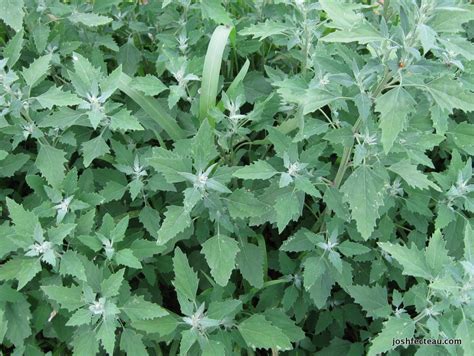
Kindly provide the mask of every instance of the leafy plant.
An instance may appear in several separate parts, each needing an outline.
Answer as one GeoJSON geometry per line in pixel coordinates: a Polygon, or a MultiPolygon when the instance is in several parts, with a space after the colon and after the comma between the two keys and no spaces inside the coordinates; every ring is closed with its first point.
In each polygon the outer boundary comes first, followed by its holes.
{"type": "Polygon", "coordinates": [[[472,158],[474,151],[474,24],[474,6],[467,0],[260,1],[236,0],[120,1],[0,0],[0,295],[0,352],[15,355],[69,354],[190,355],[284,355],[474,354],[474,258],[472,158]],[[398,345],[394,339],[460,339],[461,345],[398,345]]]}

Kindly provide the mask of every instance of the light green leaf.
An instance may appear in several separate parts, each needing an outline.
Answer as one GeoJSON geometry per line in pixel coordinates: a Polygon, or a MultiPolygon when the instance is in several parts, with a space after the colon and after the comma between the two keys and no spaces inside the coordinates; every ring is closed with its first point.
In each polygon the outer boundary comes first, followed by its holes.
{"type": "Polygon", "coordinates": [[[69,319],[65,325],[68,326],[76,326],[85,325],[90,323],[92,318],[92,314],[90,310],[86,309],[78,309],[69,319]]]}
{"type": "Polygon", "coordinates": [[[64,179],[65,175],[65,169],[64,165],[67,161],[65,157],[65,153],[63,150],[47,145],[41,145],[35,163],[37,167],[40,171],[43,176],[47,180],[50,185],[54,187],[58,187],[64,179]]]}
{"type": "Polygon", "coordinates": [[[249,192],[244,189],[238,189],[233,191],[231,195],[227,198],[228,200],[228,208],[230,216],[235,219],[239,218],[242,219],[255,216],[260,216],[264,210],[269,208],[267,205],[255,197],[253,193],[249,192]]]}
{"type": "Polygon", "coordinates": [[[119,290],[124,280],[124,275],[125,269],[123,268],[118,271],[112,274],[101,282],[101,290],[102,296],[107,298],[115,296],[119,294],[119,290]]]}
{"type": "Polygon", "coordinates": [[[22,70],[22,75],[25,80],[27,85],[32,89],[38,83],[40,79],[48,73],[50,66],[50,62],[52,57],[51,53],[38,58],[33,62],[31,63],[29,67],[22,70]]]}
{"type": "Polygon", "coordinates": [[[0,280],[3,281],[17,279],[18,283],[17,289],[20,290],[40,272],[42,268],[39,259],[35,258],[15,258],[3,263],[0,267],[0,280]]]}
{"type": "Polygon", "coordinates": [[[115,346],[116,336],[115,332],[117,322],[113,319],[103,318],[99,328],[98,329],[96,334],[96,338],[101,341],[102,346],[109,355],[113,355],[115,346]]]}
{"type": "Polygon", "coordinates": [[[73,336],[72,343],[73,348],[74,352],[74,356],[87,356],[96,355],[99,351],[99,343],[96,337],[96,332],[88,328],[84,327],[77,329],[73,336]]]}
{"type": "Polygon", "coordinates": [[[239,31],[239,34],[243,36],[252,35],[254,39],[262,40],[269,37],[285,33],[285,32],[289,31],[288,24],[281,23],[271,20],[267,20],[264,22],[255,24],[245,28],[239,31]]]}
{"type": "Polygon", "coordinates": [[[333,32],[328,35],[321,38],[320,41],[327,42],[338,42],[343,43],[358,42],[364,44],[372,42],[384,41],[386,39],[369,23],[365,21],[358,24],[349,29],[345,30],[340,30],[333,32]]]}
{"type": "Polygon", "coordinates": [[[106,16],[98,15],[94,13],[87,13],[73,12],[68,18],[71,22],[76,23],[81,23],[89,27],[94,27],[104,25],[111,22],[112,18],[106,16]]]}
{"type": "Polygon", "coordinates": [[[474,322],[468,319],[465,315],[457,327],[456,333],[456,337],[462,340],[461,346],[464,352],[464,355],[472,355],[474,352],[474,322]]]}
{"type": "Polygon", "coordinates": [[[436,104],[442,109],[452,113],[454,108],[460,109],[466,112],[473,111],[474,109],[474,96],[469,92],[465,90],[460,81],[454,80],[446,76],[430,81],[425,88],[431,95],[436,104]]]}
{"type": "Polygon", "coordinates": [[[120,345],[120,349],[128,355],[141,356],[147,356],[149,355],[144,344],[142,340],[142,336],[131,329],[128,328],[124,328],[121,334],[120,345]]]}
{"type": "Polygon", "coordinates": [[[414,111],[416,102],[408,92],[400,86],[395,88],[378,97],[375,102],[375,110],[380,112],[380,120],[379,125],[382,131],[382,136],[381,140],[385,153],[388,153],[392,147],[398,135],[406,126],[408,115],[414,111]]]}
{"type": "Polygon", "coordinates": [[[23,20],[25,13],[23,9],[24,5],[24,0],[0,0],[0,17],[3,21],[17,32],[22,29],[23,20]]]}
{"type": "Polygon", "coordinates": [[[201,0],[201,11],[203,18],[208,18],[212,19],[215,23],[219,24],[228,25],[232,25],[232,21],[221,2],[222,1],[216,0],[201,0]]]}
{"type": "Polygon", "coordinates": [[[240,323],[237,327],[240,333],[248,346],[248,347],[253,348],[285,350],[291,350],[292,346],[289,338],[285,335],[281,329],[275,326],[262,315],[260,314],[254,314],[249,318],[240,323]]]}
{"type": "Polygon", "coordinates": [[[143,296],[132,296],[120,309],[125,312],[131,320],[131,321],[152,319],[162,317],[168,315],[168,312],[160,306],[156,304],[146,301],[143,296]]]}
{"type": "Polygon", "coordinates": [[[203,347],[202,352],[202,356],[218,356],[225,355],[225,345],[222,343],[218,341],[212,340],[208,340],[204,346],[203,347]]]}
{"type": "Polygon", "coordinates": [[[105,141],[101,135],[100,135],[82,144],[82,151],[84,159],[84,166],[87,167],[90,165],[93,160],[106,154],[110,152],[109,146],[107,145],[105,141]]]}
{"type": "Polygon", "coordinates": [[[211,275],[218,284],[222,286],[226,286],[228,282],[235,265],[236,256],[239,251],[238,243],[233,239],[227,236],[219,234],[202,243],[202,251],[211,270],[211,275]]]}
{"type": "Polygon", "coordinates": [[[367,316],[377,318],[385,318],[391,315],[392,310],[387,300],[387,292],[386,288],[376,285],[372,287],[368,286],[360,285],[354,285],[347,288],[350,294],[359,305],[367,312],[367,316]]]}
{"type": "Polygon", "coordinates": [[[122,109],[116,113],[111,116],[110,128],[115,131],[116,130],[129,131],[127,130],[138,131],[144,130],[144,129],[136,117],[132,115],[130,111],[125,109],[122,109]]]}
{"type": "Polygon", "coordinates": [[[448,131],[447,134],[455,145],[457,147],[464,151],[470,155],[474,155],[474,125],[467,122],[461,122],[448,131]]]}
{"type": "Polygon", "coordinates": [[[403,274],[426,279],[431,280],[433,277],[430,272],[430,269],[427,263],[426,258],[424,252],[418,249],[414,244],[411,248],[388,242],[379,242],[379,246],[386,252],[390,254],[403,268],[403,274]]]}
{"type": "Polygon", "coordinates": [[[264,254],[261,248],[255,245],[247,243],[243,243],[240,247],[240,251],[237,255],[236,260],[237,264],[242,275],[251,285],[257,288],[261,288],[263,285],[264,273],[263,269],[264,259],[264,254]]]}
{"type": "Polygon", "coordinates": [[[213,130],[210,125],[208,120],[204,120],[201,125],[198,131],[192,140],[191,146],[192,154],[195,164],[197,170],[204,170],[208,165],[218,154],[214,140],[214,134],[213,130]]]}
{"type": "Polygon", "coordinates": [[[179,248],[175,248],[175,253],[173,259],[173,266],[175,277],[173,283],[177,293],[183,297],[191,301],[195,301],[199,281],[196,273],[190,266],[187,257],[179,248]]]}
{"type": "Polygon", "coordinates": [[[282,194],[278,195],[275,202],[276,219],[277,227],[280,234],[283,231],[289,223],[291,221],[295,221],[301,216],[304,200],[300,198],[298,194],[292,191],[287,191],[282,194]]]}
{"type": "Polygon", "coordinates": [[[373,339],[371,345],[369,349],[368,356],[372,356],[379,355],[392,349],[396,347],[392,346],[393,344],[393,339],[403,339],[407,338],[409,339],[413,337],[415,329],[415,323],[411,320],[409,316],[403,316],[399,317],[392,317],[387,320],[384,324],[382,331],[373,339]]]}
{"type": "Polygon", "coordinates": [[[158,239],[157,241],[158,245],[163,245],[165,244],[181,232],[183,232],[187,227],[191,226],[191,218],[189,213],[184,207],[180,206],[168,206],[163,223],[158,231],[158,239]]]}
{"type": "Polygon", "coordinates": [[[258,160],[249,165],[239,169],[235,171],[233,175],[238,178],[245,179],[261,179],[265,180],[272,177],[278,173],[270,164],[262,160],[258,160]]]}
{"type": "Polygon", "coordinates": [[[368,239],[374,230],[377,218],[379,217],[379,209],[384,203],[382,192],[383,191],[384,181],[370,168],[366,166],[360,166],[348,177],[341,190],[344,194],[344,200],[348,202],[352,213],[352,218],[356,221],[357,229],[364,239],[368,239]]]}
{"type": "Polygon", "coordinates": [[[74,311],[84,305],[85,303],[82,299],[82,289],[78,286],[65,287],[63,286],[51,285],[49,286],[41,286],[41,289],[45,294],[48,298],[58,303],[61,307],[66,309],[70,311],[74,311]]]}
{"type": "Polygon", "coordinates": [[[18,154],[10,154],[6,157],[0,161],[0,177],[10,177],[14,175],[17,171],[21,169],[30,158],[28,154],[20,153],[18,154]]]}
{"type": "Polygon", "coordinates": [[[446,244],[444,240],[440,231],[436,230],[431,237],[425,251],[426,258],[427,264],[433,273],[434,277],[444,272],[447,266],[451,265],[452,259],[448,256],[448,252],[446,248],[446,244]]]}
{"type": "Polygon", "coordinates": [[[131,84],[131,88],[138,90],[146,95],[151,96],[155,96],[168,89],[162,82],[162,81],[155,76],[149,74],[143,77],[137,77],[133,78],[131,84]]]}
{"type": "Polygon", "coordinates": [[[411,186],[415,188],[422,189],[427,189],[429,186],[438,191],[442,190],[434,183],[427,178],[424,174],[417,170],[416,166],[411,164],[408,160],[402,160],[390,166],[388,169],[397,174],[402,178],[411,186]]]}
{"type": "Polygon", "coordinates": [[[132,250],[128,248],[125,248],[120,250],[116,252],[115,257],[117,264],[126,266],[132,268],[138,269],[142,268],[142,266],[138,258],[134,255],[132,250]]]}
{"type": "Polygon", "coordinates": [[[81,104],[82,100],[74,94],[70,92],[66,91],[62,91],[62,89],[55,86],[52,86],[44,93],[40,95],[36,98],[42,107],[50,109],[54,106],[59,106],[59,107],[76,105],[81,104]]]}
{"type": "Polygon", "coordinates": [[[4,48],[3,54],[4,58],[7,58],[7,67],[12,68],[20,57],[23,46],[24,40],[23,38],[24,34],[24,30],[22,29],[16,33],[6,45],[4,48]]]}
{"type": "Polygon", "coordinates": [[[75,277],[82,281],[86,281],[87,279],[85,272],[85,268],[80,258],[78,253],[72,250],[68,250],[61,256],[61,260],[59,272],[62,275],[70,275],[75,277]]]}

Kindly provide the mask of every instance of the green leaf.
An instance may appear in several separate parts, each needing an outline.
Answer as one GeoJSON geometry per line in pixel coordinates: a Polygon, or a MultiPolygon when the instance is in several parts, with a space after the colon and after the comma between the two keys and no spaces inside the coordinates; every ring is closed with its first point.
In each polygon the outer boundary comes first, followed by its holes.
{"type": "Polygon", "coordinates": [[[66,324],[66,326],[77,326],[86,325],[90,324],[90,323],[92,319],[92,314],[90,310],[86,309],[78,309],[69,319],[66,324]]]}
{"type": "Polygon", "coordinates": [[[254,314],[239,324],[237,327],[239,331],[246,343],[251,348],[273,349],[282,350],[291,350],[292,346],[289,338],[285,335],[281,329],[275,326],[262,315],[260,314],[254,314]]]}
{"type": "Polygon", "coordinates": [[[260,41],[268,37],[269,37],[285,33],[289,31],[288,25],[284,23],[280,23],[272,20],[267,20],[264,22],[258,23],[245,28],[239,31],[239,34],[243,36],[252,35],[254,39],[259,39],[260,41]]]}
{"type": "Polygon", "coordinates": [[[3,21],[17,32],[22,30],[23,19],[25,14],[23,9],[24,5],[24,0],[0,0],[0,17],[3,21]]]}
{"type": "Polygon", "coordinates": [[[131,329],[127,328],[124,328],[121,334],[120,345],[120,349],[128,355],[145,356],[149,355],[144,344],[142,340],[142,336],[131,329]]]}
{"type": "Polygon", "coordinates": [[[460,81],[456,81],[446,76],[430,81],[425,88],[431,95],[433,99],[440,108],[449,112],[452,113],[453,109],[457,108],[467,112],[474,110],[474,99],[472,93],[464,89],[460,81]]]}
{"type": "Polygon", "coordinates": [[[232,21],[221,2],[222,1],[216,0],[201,0],[201,10],[203,18],[209,18],[213,20],[216,24],[232,25],[232,21]]]}
{"type": "Polygon", "coordinates": [[[44,93],[40,95],[36,98],[42,107],[50,109],[54,106],[60,106],[58,107],[77,105],[82,103],[82,99],[81,99],[74,94],[66,91],[62,91],[62,89],[55,86],[52,86],[44,93]]]}
{"type": "Polygon", "coordinates": [[[26,300],[22,294],[15,301],[14,303],[6,303],[4,306],[5,319],[7,320],[8,329],[6,331],[5,337],[12,342],[20,349],[24,344],[24,340],[32,334],[32,330],[29,322],[32,318],[32,315],[30,311],[30,304],[26,300]]]}
{"type": "Polygon", "coordinates": [[[144,130],[144,129],[135,116],[131,115],[131,112],[125,109],[122,109],[116,113],[111,116],[110,128],[115,131],[116,130],[129,131],[127,130],[137,131],[144,130]]]}
{"type": "Polygon", "coordinates": [[[134,76],[138,68],[141,57],[141,53],[134,45],[132,40],[130,40],[120,47],[119,52],[116,58],[117,58],[118,63],[122,65],[123,71],[126,75],[134,76]]]}
{"type": "Polygon", "coordinates": [[[163,223],[158,231],[158,245],[163,245],[165,244],[181,232],[183,232],[187,227],[191,226],[191,218],[189,213],[184,207],[178,206],[168,206],[163,223]]]}
{"type": "Polygon", "coordinates": [[[96,337],[96,333],[90,329],[82,327],[76,330],[72,340],[72,344],[75,356],[85,356],[96,355],[99,351],[99,343],[96,337]]]}
{"type": "Polygon", "coordinates": [[[415,277],[419,277],[430,280],[433,278],[426,260],[425,254],[420,250],[413,244],[411,248],[405,246],[397,245],[393,244],[389,242],[379,242],[379,246],[386,252],[390,254],[403,268],[402,274],[406,275],[410,275],[415,277]]]}
{"type": "Polygon", "coordinates": [[[101,289],[102,296],[107,298],[115,296],[119,294],[119,290],[121,286],[124,281],[124,275],[125,269],[123,268],[118,271],[112,274],[107,278],[102,281],[100,285],[101,289]]]}
{"type": "Polygon", "coordinates": [[[20,290],[40,272],[42,268],[39,259],[33,258],[15,258],[8,261],[0,266],[0,280],[3,281],[17,279],[18,283],[17,289],[20,290]]]}
{"type": "Polygon", "coordinates": [[[116,320],[112,319],[103,318],[99,328],[98,329],[96,334],[96,338],[101,341],[101,343],[104,349],[109,355],[113,355],[116,340],[116,336],[115,332],[116,328],[116,320]]]}
{"type": "Polygon", "coordinates": [[[86,281],[87,279],[84,266],[80,258],[78,253],[72,250],[67,250],[61,257],[61,261],[59,271],[60,275],[70,275],[75,277],[82,281],[86,281]]]}
{"type": "Polygon", "coordinates": [[[226,286],[230,278],[233,268],[234,270],[236,256],[239,251],[238,243],[233,239],[227,236],[219,234],[207,240],[202,245],[201,251],[204,255],[211,270],[211,275],[218,284],[222,286],[226,286]]]}
{"type": "Polygon", "coordinates": [[[124,73],[122,73],[118,81],[118,88],[139,105],[147,114],[147,115],[165,130],[168,135],[174,140],[178,140],[186,137],[185,133],[179,126],[174,118],[154,99],[146,96],[130,86],[131,78],[124,73]]]}
{"type": "Polygon", "coordinates": [[[52,56],[51,54],[48,54],[38,58],[33,62],[31,63],[29,67],[22,70],[22,75],[25,80],[27,85],[32,88],[39,82],[41,78],[47,74],[50,68],[50,63],[52,56]]]}
{"type": "Polygon", "coordinates": [[[30,156],[26,154],[20,153],[18,154],[10,154],[5,158],[0,161],[0,177],[11,177],[26,164],[30,158],[30,156]]]}
{"type": "Polygon", "coordinates": [[[65,153],[64,151],[54,147],[46,145],[41,145],[35,163],[37,167],[40,171],[43,176],[48,182],[52,187],[57,187],[61,184],[64,179],[65,175],[65,169],[64,165],[67,161],[65,158],[65,153]]]}
{"type": "Polygon", "coordinates": [[[296,221],[300,216],[302,212],[303,205],[303,201],[296,193],[291,191],[287,191],[277,196],[275,203],[276,219],[277,227],[280,234],[286,227],[290,221],[296,221]]]}
{"type": "Polygon", "coordinates": [[[90,165],[93,160],[106,154],[110,152],[109,146],[107,145],[105,141],[101,135],[100,135],[82,144],[82,151],[84,159],[84,166],[87,167],[90,165]]]}
{"type": "Polygon", "coordinates": [[[134,254],[132,250],[128,248],[125,248],[120,250],[116,252],[115,257],[116,262],[120,265],[124,265],[131,268],[139,269],[143,268],[139,260],[134,254]]]}
{"type": "Polygon", "coordinates": [[[39,223],[39,219],[34,213],[27,210],[23,208],[23,206],[17,203],[13,200],[9,198],[6,198],[6,204],[8,208],[10,218],[15,226],[15,231],[19,239],[23,242],[21,246],[28,247],[33,241],[34,232],[39,223]]]}
{"type": "Polygon", "coordinates": [[[474,155],[474,125],[467,122],[462,122],[452,127],[447,134],[455,145],[457,147],[464,151],[470,155],[474,155]]]}
{"type": "Polygon", "coordinates": [[[4,58],[7,58],[7,67],[12,68],[20,57],[24,42],[24,31],[25,30],[21,29],[12,37],[5,47],[3,53],[4,58]]]}
{"type": "Polygon", "coordinates": [[[446,244],[442,237],[440,230],[436,230],[431,237],[425,251],[427,265],[429,266],[431,271],[433,271],[433,275],[436,276],[442,274],[445,270],[447,266],[451,265],[452,259],[448,256],[448,252],[446,248],[446,244]]]}
{"type": "Polygon", "coordinates": [[[155,76],[148,74],[143,77],[137,77],[133,78],[131,84],[130,84],[132,89],[138,90],[146,95],[151,96],[155,96],[168,89],[162,82],[162,81],[155,76]]]}
{"type": "Polygon", "coordinates": [[[390,166],[388,169],[397,174],[402,178],[411,186],[415,188],[422,189],[427,189],[429,186],[438,191],[442,191],[436,184],[432,182],[423,174],[417,170],[416,166],[411,164],[408,160],[402,160],[390,166]]]}
{"type": "Polygon", "coordinates": [[[212,340],[208,340],[204,346],[203,347],[202,352],[202,356],[218,356],[225,355],[225,346],[222,342],[212,340]]]}
{"type": "Polygon", "coordinates": [[[376,285],[372,287],[368,286],[358,285],[354,285],[347,288],[350,294],[359,305],[367,312],[367,316],[377,318],[384,318],[389,317],[392,311],[390,306],[387,300],[387,292],[386,288],[376,285]]]}
{"type": "Polygon", "coordinates": [[[192,156],[194,160],[195,164],[197,170],[204,170],[208,165],[218,154],[214,141],[214,133],[208,121],[209,120],[204,120],[201,125],[198,131],[192,140],[191,147],[192,156]]]}
{"type": "Polygon", "coordinates": [[[352,213],[352,218],[356,221],[357,229],[364,239],[368,239],[374,230],[379,213],[379,209],[384,203],[382,192],[384,185],[384,181],[370,168],[366,166],[360,166],[348,177],[341,190],[344,194],[344,200],[348,202],[352,213]]]}
{"type": "Polygon", "coordinates": [[[269,208],[267,205],[255,197],[254,194],[244,189],[238,189],[233,191],[231,195],[227,198],[228,200],[228,208],[230,216],[235,219],[239,218],[242,219],[249,217],[260,216],[264,210],[269,208]]]}
{"type": "Polygon", "coordinates": [[[61,307],[66,309],[70,311],[74,311],[84,305],[85,303],[82,299],[82,289],[78,286],[65,287],[63,286],[51,285],[49,286],[41,286],[41,289],[45,294],[48,298],[58,303],[61,307]]]}
{"type": "Polygon", "coordinates": [[[124,311],[131,320],[132,321],[152,319],[162,317],[168,315],[168,312],[160,306],[156,304],[146,301],[143,296],[132,296],[121,308],[121,310],[124,311]]]}
{"type": "Polygon", "coordinates": [[[373,356],[378,355],[391,350],[397,346],[393,346],[393,339],[403,339],[407,338],[409,339],[413,337],[415,329],[415,323],[407,316],[402,316],[400,317],[392,317],[387,320],[384,324],[382,331],[373,339],[368,353],[369,356],[373,356]]]}
{"type": "Polygon", "coordinates": [[[380,112],[380,121],[379,125],[382,131],[382,136],[381,140],[385,153],[389,152],[400,132],[406,127],[408,115],[413,112],[414,112],[416,103],[410,94],[400,86],[395,88],[378,97],[375,102],[375,110],[380,112]]]}
{"type": "Polygon", "coordinates": [[[464,355],[470,355],[474,353],[474,323],[465,316],[464,316],[457,328],[456,333],[456,337],[462,340],[461,346],[464,352],[464,355]]]}
{"type": "Polygon", "coordinates": [[[73,12],[68,18],[71,22],[76,23],[80,23],[85,25],[89,27],[94,27],[104,25],[108,23],[112,22],[112,18],[106,16],[98,15],[94,13],[87,13],[73,12]]]}
{"type": "Polygon", "coordinates": [[[176,317],[171,314],[163,317],[150,320],[141,320],[132,322],[132,326],[137,330],[143,331],[150,334],[157,333],[161,336],[165,336],[171,334],[176,329],[179,324],[179,322],[176,317]]]}
{"type": "Polygon", "coordinates": [[[243,277],[253,286],[260,289],[263,285],[264,279],[263,263],[264,265],[264,257],[263,252],[261,248],[255,245],[247,243],[241,244],[239,253],[237,254],[236,261],[240,271],[243,277]]]}
{"type": "Polygon", "coordinates": [[[173,283],[177,293],[183,297],[191,301],[195,301],[199,281],[196,273],[190,266],[187,257],[179,248],[175,248],[175,253],[173,259],[173,266],[175,277],[173,283]]]}
{"type": "Polygon", "coordinates": [[[224,51],[231,28],[224,26],[217,26],[213,33],[205,56],[203,72],[200,93],[199,115],[202,122],[210,109],[215,106],[218,88],[219,75],[224,51]]]}
{"type": "Polygon", "coordinates": [[[262,160],[258,160],[249,165],[239,169],[234,172],[233,176],[243,179],[260,179],[264,180],[268,179],[272,177],[278,173],[270,164],[262,160]]]}
{"type": "Polygon", "coordinates": [[[343,43],[358,42],[364,44],[375,42],[384,41],[385,39],[372,25],[367,22],[362,22],[347,30],[342,30],[333,32],[326,36],[321,38],[320,41],[327,42],[338,42],[343,43]]]}

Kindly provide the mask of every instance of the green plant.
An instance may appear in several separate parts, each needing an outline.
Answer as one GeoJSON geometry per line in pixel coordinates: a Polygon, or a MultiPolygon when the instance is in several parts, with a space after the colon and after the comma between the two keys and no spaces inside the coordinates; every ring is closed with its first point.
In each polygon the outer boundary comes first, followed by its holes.
{"type": "Polygon", "coordinates": [[[2,353],[17,355],[65,354],[194,355],[271,355],[355,354],[474,354],[474,257],[472,159],[474,151],[474,45],[474,7],[467,0],[297,1],[232,0],[120,1],[0,0],[0,261],[0,336],[2,353]],[[395,338],[461,339],[462,345],[395,345],[395,338]]]}

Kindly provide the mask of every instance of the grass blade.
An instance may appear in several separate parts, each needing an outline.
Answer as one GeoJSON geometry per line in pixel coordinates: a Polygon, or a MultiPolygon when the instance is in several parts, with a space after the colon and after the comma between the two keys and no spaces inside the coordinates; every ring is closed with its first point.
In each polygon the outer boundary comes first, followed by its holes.
{"type": "Polygon", "coordinates": [[[145,95],[130,87],[131,78],[127,74],[122,73],[118,81],[118,88],[139,105],[153,120],[157,122],[170,137],[171,139],[176,140],[182,139],[186,137],[185,131],[179,126],[174,118],[153,98],[145,95]]]}
{"type": "Polygon", "coordinates": [[[202,79],[200,97],[200,106],[199,113],[201,122],[205,118],[210,108],[214,107],[216,102],[218,82],[222,59],[223,54],[231,28],[226,26],[218,26],[214,31],[209,44],[205,58],[202,79]]]}

